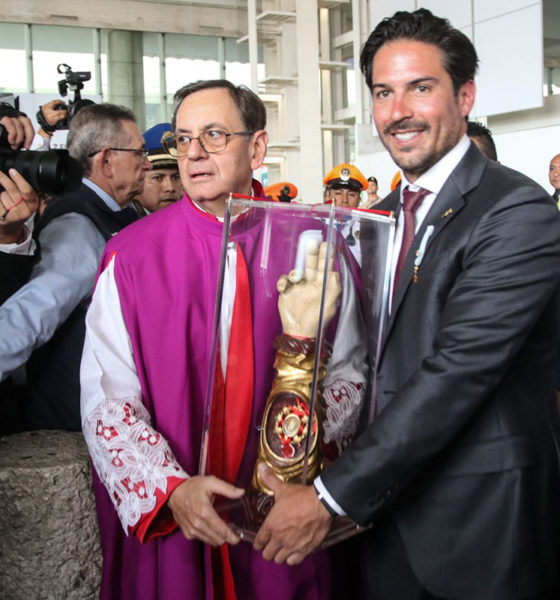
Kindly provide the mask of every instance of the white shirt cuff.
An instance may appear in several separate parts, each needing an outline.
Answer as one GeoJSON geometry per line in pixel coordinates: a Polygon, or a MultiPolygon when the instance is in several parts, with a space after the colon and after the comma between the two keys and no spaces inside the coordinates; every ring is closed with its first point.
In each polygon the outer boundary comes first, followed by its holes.
{"type": "Polygon", "coordinates": [[[347,514],[334,499],[328,491],[321,480],[320,475],[314,480],[313,484],[320,500],[328,504],[333,511],[340,516],[347,516],[347,514]]]}
{"type": "Polygon", "coordinates": [[[30,147],[29,149],[35,151],[45,151],[49,150],[50,146],[50,139],[45,138],[36,132],[30,147]]]}
{"type": "Polygon", "coordinates": [[[0,244],[0,252],[3,252],[9,254],[30,255],[34,254],[36,247],[36,243],[32,237],[32,233],[28,226],[24,225],[25,238],[22,242],[5,244],[0,244]]]}

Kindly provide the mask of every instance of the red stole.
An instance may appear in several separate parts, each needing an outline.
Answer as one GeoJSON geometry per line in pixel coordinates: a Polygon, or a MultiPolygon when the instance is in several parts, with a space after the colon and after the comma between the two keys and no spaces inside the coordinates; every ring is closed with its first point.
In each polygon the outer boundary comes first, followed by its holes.
{"type": "MultiPolygon", "coordinates": [[[[254,369],[254,354],[252,330],[252,319],[248,272],[245,260],[239,245],[237,248],[235,297],[228,349],[226,378],[224,383],[219,357],[216,362],[216,372],[211,412],[210,429],[209,462],[212,474],[230,483],[235,484],[245,447],[250,423],[253,399],[254,369]]],[[[223,544],[220,548],[211,548],[212,568],[213,596],[215,600],[232,600],[236,598],[227,545],[223,544]]]]}

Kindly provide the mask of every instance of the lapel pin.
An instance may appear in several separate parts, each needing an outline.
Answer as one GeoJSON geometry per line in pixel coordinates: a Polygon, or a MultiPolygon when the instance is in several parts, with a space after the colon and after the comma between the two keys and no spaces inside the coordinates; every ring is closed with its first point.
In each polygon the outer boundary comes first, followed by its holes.
{"type": "MultiPolygon", "coordinates": [[[[429,225],[426,230],[423,236],[419,247],[416,253],[414,264],[413,282],[416,283],[418,282],[418,272],[424,256],[428,242],[430,238],[434,231],[434,225],[429,225]]],[[[451,211],[451,209],[448,210],[451,211]]]]}
{"type": "Polygon", "coordinates": [[[453,210],[452,208],[448,208],[441,216],[441,218],[444,218],[452,214],[453,210]]]}

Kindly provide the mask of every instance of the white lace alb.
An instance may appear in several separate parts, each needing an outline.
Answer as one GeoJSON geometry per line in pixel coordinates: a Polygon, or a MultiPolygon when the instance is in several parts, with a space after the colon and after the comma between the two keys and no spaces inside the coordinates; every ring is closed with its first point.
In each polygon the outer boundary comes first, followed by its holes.
{"type": "Polygon", "coordinates": [[[142,516],[151,512],[157,504],[156,488],[160,489],[164,494],[167,490],[167,477],[187,478],[187,474],[179,465],[163,436],[151,427],[148,411],[138,398],[116,399],[107,399],[98,404],[83,422],[83,431],[96,471],[107,489],[117,511],[125,532],[139,522],[142,516]]]}
{"type": "Polygon", "coordinates": [[[348,445],[356,431],[358,424],[361,408],[364,397],[363,386],[358,384],[341,379],[337,379],[325,387],[323,396],[326,408],[326,417],[323,424],[324,430],[324,440],[327,444],[334,440],[339,451],[343,451],[348,445]]]}

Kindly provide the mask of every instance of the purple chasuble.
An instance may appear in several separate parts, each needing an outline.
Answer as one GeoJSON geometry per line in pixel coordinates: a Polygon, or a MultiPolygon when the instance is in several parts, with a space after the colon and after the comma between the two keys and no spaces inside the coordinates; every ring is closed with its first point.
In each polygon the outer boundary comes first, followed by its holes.
{"type": "MultiPolygon", "coordinates": [[[[135,364],[141,385],[143,402],[151,416],[153,427],[165,437],[181,466],[191,475],[197,474],[201,440],[207,377],[223,225],[200,214],[186,197],[173,205],[129,226],[109,242],[102,260],[103,266],[115,252],[115,276],[124,318],[131,339],[135,364]]],[[[209,570],[203,544],[186,540],[179,529],[142,545],[134,536],[126,536],[105,488],[95,476],[95,488],[104,558],[101,598],[136,600],[206,600],[211,597],[208,585],[209,570]]],[[[257,227],[240,234],[239,239],[248,267],[252,302],[255,361],[255,407],[251,419],[245,458],[241,466],[237,484],[245,488],[250,482],[258,445],[258,430],[273,377],[274,337],[281,329],[277,308],[276,280],[283,271],[274,268],[274,258],[269,261],[270,272],[258,270],[262,237],[257,227]]],[[[325,600],[331,596],[331,567],[328,552],[315,553],[295,568],[267,562],[246,542],[229,548],[238,600],[325,600]]],[[[284,243],[294,244],[300,231],[284,229],[273,232],[274,247],[281,253],[284,243]]]]}

